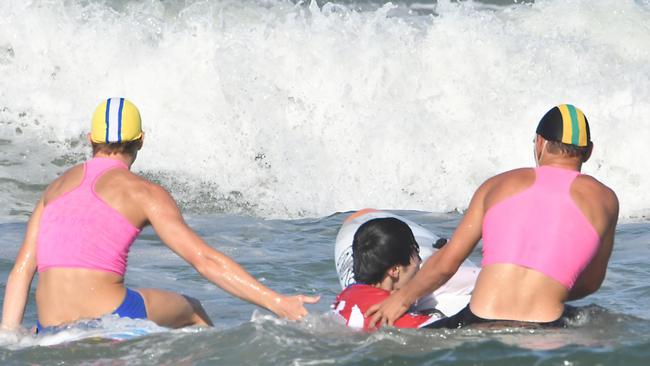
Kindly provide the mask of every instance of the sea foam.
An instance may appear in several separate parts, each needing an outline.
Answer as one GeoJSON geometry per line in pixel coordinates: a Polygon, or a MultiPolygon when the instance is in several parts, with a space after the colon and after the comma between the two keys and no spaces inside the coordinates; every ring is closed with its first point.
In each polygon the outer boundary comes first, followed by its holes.
{"type": "Polygon", "coordinates": [[[584,110],[590,122],[595,148],[591,161],[584,166],[585,173],[594,175],[619,193],[622,217],[646,216],[650,207],[650,162],[645,156],[650,126],[650,9],[648,1],[614,0],[545,0],[503,7],[487,7],[471,2],[439,1],[430,14],[405,5],[380,5],[366,11],[338,4],[296,4],[286,1],[105,2],[56,0],[45,2],[6,1],[0,4],[0,128],[1,157],[0,192],[4,216],[29,213],[39,190],[68,165],[87,157],[85,139],[92,110],[104,97],[125,95],[140,107],[147,139],[133,169],[162,183],[190,210],[244,213],[267,217],[307,217],[370,206],[442,212],[465,209],[474,190],[489,176],[510,169],[534,164],[531,141],[537,121],[553,105],[570,102],[584,110]]]}

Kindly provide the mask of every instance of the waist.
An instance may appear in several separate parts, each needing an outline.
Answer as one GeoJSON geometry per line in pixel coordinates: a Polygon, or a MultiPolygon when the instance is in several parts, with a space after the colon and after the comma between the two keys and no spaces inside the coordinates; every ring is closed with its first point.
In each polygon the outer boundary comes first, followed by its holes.
{"type": "Polygon", "coordinates": [[[89,264],[69,261],[64,263],[55,263],[42,261],[39,261],[37,268],[40,277],[44,273],[53,270],[87,270],[110,274],[122,278],[126,271],[126,266],[110,266],[105,264],[99,265],[89,264]]]}
{"type": "Polygon", "coordinates": [[[556,320],[560,317],[564,309],[564,302],[568,296],[568,291],[566,287],[552,278],[538,271],[512,264],[494,264],[483,267],[477,280],[471,299],[471,309],[478,316],[488,319],[501,319],[538,322],[547,322],[556,320]]]}
{"type": "MultiPolygon", "coordinates": [[[[563,247],[554,251],[550,251],[546,248],[539,250],[543,246],[542,242],[535,245],[517,247],[513,246],[501,251],[484,251],[482,266],[487,267],[497,265],[511,265],[537,272],[552,280],[556,283],[562,285],[567,292],[574,286],[577,279],[580,274],[591,260],[595,254],[596,248],[581,252],[574,250],[567,250],[563,247]]],[[[576,243],[568,242],[565,246],[569,246],[576,243]]]]}
{"type": "Polygon", "coordinates": [[[126,292],[122,276],[106,271],[77,268],[51,268],[40,273],[36,290],[36,299],[39,321],[45,326],[56,325],[73,322],[80,319],[95,318],[111,312],[122,302],[126,292]]]}

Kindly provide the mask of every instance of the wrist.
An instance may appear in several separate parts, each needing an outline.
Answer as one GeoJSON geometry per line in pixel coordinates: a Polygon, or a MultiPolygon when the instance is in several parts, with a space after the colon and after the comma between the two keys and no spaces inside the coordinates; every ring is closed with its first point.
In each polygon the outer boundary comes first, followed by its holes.
{"type": "Polygon", "coordinates": [[[407,307],[407,308],[411,306],[418,298],[417,293],[416,295],[411,287],[413,286],[405,286],[405,287],[401,289],[398,293],[399,299],[403,305],[407,307]]]}
{"type": "Polygon", "coordinates": [[[277,314],[278,309],[283,299],[283,296],[273,291],[269,291],[264,294],[263,300],[261,305],[270,311],[277,314]]]}

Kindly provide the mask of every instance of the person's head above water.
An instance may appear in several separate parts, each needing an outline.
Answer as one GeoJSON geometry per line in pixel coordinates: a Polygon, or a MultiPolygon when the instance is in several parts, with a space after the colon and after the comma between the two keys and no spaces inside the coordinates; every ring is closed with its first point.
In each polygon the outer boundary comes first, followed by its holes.
{"type": "Polygon", "coordinates": [[[419,268],[419,246],[415,239],[411,230],[407,224],[396,218],[389,217],[370,220],[359,227],[354,236],[352,248],[354,278],[357,283],[372,285],[379,285],[385,282],[392,288],[397,289],[413,277],[419,268]]]}
{"type": "Polygon", "coordinates": [[[561,155],[569,157],[579,157],[583,163],[589,159],[593,145],[591,139],[591,135],[588,121],[584,113],[578,108],[570,104],[562,104],[552,108],[543,116],[538,124],[536,131],[537,136],[541,136],[545,140],[542,149],[546,148],[549,153],[561,155]]]}
{"type": "Polygon", "coordinates": [[[144,135],[142,130],[140,113],[137,107],[130,101],[124,98],[109,98],[98,105],[92,117],[91,130],[89,137],[93,147],[93,155],[102,152],[108,154],[123,153],[133,155],[140,149],[144,135]]]}

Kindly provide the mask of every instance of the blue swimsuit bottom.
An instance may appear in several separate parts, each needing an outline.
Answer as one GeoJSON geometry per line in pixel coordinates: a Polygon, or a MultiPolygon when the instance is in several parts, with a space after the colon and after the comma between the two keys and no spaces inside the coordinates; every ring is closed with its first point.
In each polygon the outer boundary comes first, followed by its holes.
{"type": "MultiPolygon", "coordinates": [[[[126,295],[121,305],[116,310],[111,313],[119,316],[119,317],[135,319],[148,319],[143,297],[136,291],[126,288],[126,295]]],[[[44,327],[37,320],[37,333],[52,331],[62,328],[60,326],[44,327]]]]}

